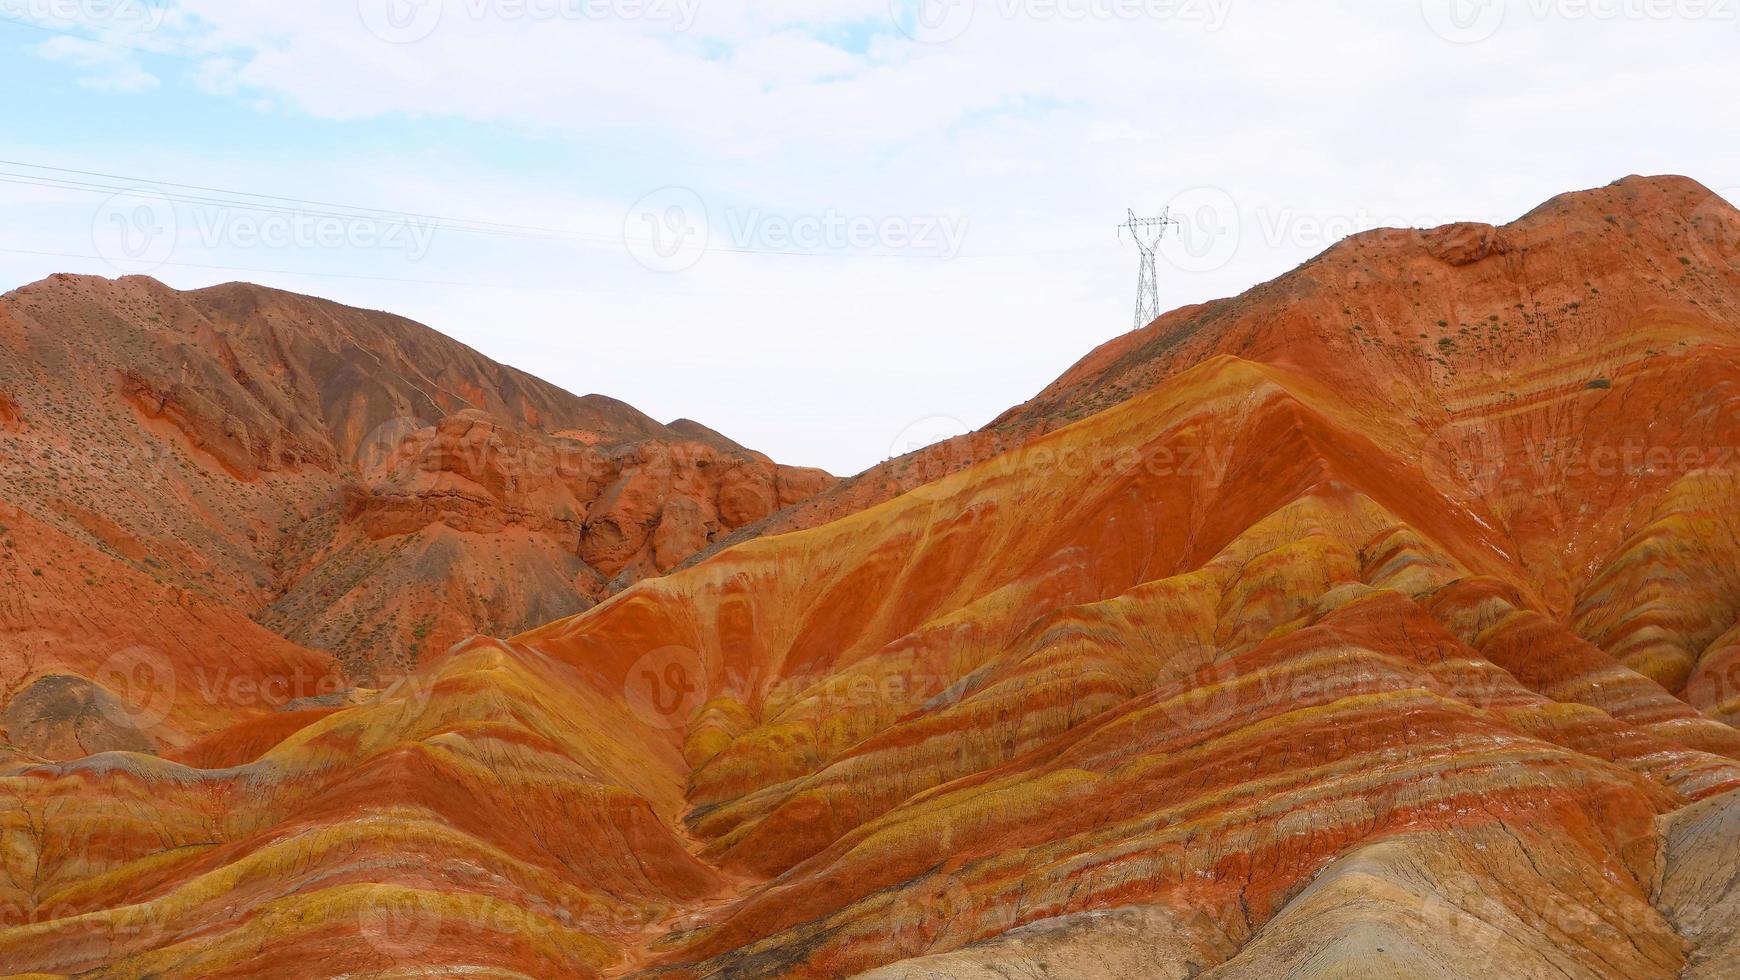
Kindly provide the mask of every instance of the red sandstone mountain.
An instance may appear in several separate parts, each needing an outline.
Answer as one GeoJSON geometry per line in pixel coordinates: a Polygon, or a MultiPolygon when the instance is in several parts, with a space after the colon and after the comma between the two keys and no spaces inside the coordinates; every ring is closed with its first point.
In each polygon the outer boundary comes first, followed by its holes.
{"type": "MultiPolygon", "coordinates": [[[[238,728],[230,750],[195,745],[180,762],[121,752],[3,769],[0,965],[41,974],[256,976],[396,975],[967,978],[1730,977],[1740,954],[1740,736],[1735,727],[1740,534],[1733,454],[1740,441],[1740,213],[1684,178],[1635,179],[1554,200],[1511,225],[1363,234],[1242,297],[1180,311],[1105,346],[985,431],[880,468],[741,530],[736,546],[512,639],[473,640],[425,661],[396,688],[238,728]]],[[[409,456],[463,444],[473,428],[413,440],[409,456]]],[[[129,685],[133,698],[188,686],[174,675],[129,685]]]]}
{"type": "MultiPolygon", "coordinates": [[[[1683,582],[1650,572],[1661,535],[1705,536],[1711,527],[1679,528],[1684,516],[1712,505],[1740,466],[1740,443],[1729,435],[1736,405],[1728,342],[1740,320],[1740,302],[1725,265],[1740,242],[1734,207],[1692,180],[1632,177],[1606,188],[1560,196],[1504,228],[1468,223],[1427,230],[1380,230],[1350,237],[1292,273],[1231,299],[1179,309],[1092,352],[1032,400],[1005,413],[983,430],[878,467],[726,541],[818,525],[1024,444],[1035,436],[1136,397],[1219,355],[1276,367],[1337,393],[1388,450],[1416,459],[1437,488],[1499,533],[1498,546],[1520,564],[1545,611],[1577,619],[1581,633],[1612,632],[1617,656],[1701,705],[1740,715],[1740,677],[1731,678],[1735,638],[1721,635],[1740,605],[1740,580],[1717,568],[1702,582],[1683,582]],[[1627,546],[1637,550],[1629,588],[1653,581],[1631,607],[1584,615],[1591,588],[1610,592],[1620,581],[1594,582],[1589,573],[1627,546]],[[1648,610],[1663,600],[1715,605],[1708,622],[1662,622],[1648,610]],[[1699,472],[1715,475],[1707,489],[1692,487],[1699,472]]],[[[1180,468],[1215,464],[1210,446],[1174,461],[1180,468]]]]}
{"type": "MultiPolygon", "coordinates": [[[[341,691],[340,667],[356,681],[388,676],[469,635],[513,633],[585,609],[612,591],[669,568],[716,537],[829,485],[826,474],[777,465],[692,422],[669,428],[608,397],[576,397],[402,318],[241,284],[182,293],[148,279],[58,276],[0,297],[0,492],[8,540],[5,567],[24,605],[0,609],[0,677],[16,689],[58,670],[91,680],[108,659],[136,646],[159,651],[176,666],[208,660],[240,675],[295,678],[278,689],[290,698],[341,691]]],[[[14,744],[65,759],[68,722],[28,726],[24,714],[62,717],[65,698],[84,699],[74,715],[106,728],[85,702],[109,696],[80,682],[75,693],[32,692],[8,719],[14,744]]],[[[179,705],[169,746],[233,718],[227,711],[181,723],[179,705]]],[[[135,737],[91,730],[87,747],[145,747],[135,737]]]]}

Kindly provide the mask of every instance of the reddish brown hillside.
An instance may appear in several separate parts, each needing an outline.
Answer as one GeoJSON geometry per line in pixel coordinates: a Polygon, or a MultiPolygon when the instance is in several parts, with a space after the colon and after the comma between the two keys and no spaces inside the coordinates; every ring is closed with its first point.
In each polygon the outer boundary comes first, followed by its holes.
{"type": "MultiPolygon", "coordinates": [[[[1125,401],[1218,354],[1295,371],[1343,397],[1401,451],[1417,456],[1436,482],[1504,533],[1507,548],[1530,558],[1532,581],[1556,615],[1570,616],[1601,560],[1643,527],[1675,482],[1699,469],[1736,470],[1740,449],[1725,435],[1737,398],[1731,377],[1740,301],[1732,264],[1740,248],[1740,212],[1703,186],[1683,177],[1630,177],[1603,188],[1561,195],[1505,227],[1463,224],[1424,230],[1381,230],[1353,236],[1293,272],[1232,299],[1183,308],[1093,351],[1032,400],[1009,410],[983,430],[872,469],[732,539],[816,526],[1024,444],[1033,437],[1125,401]],[[1607,479],[1635,477],[1636,496],[1589,498],[1607,479]]],[[[1714,640],[1705,626],[1671,653],[1659,646],[1635,655],[1670,658],[1661,678],[1679,688],[1696,645],[1714,640]]],[[[1174,461],[1180,468],[1213,462],[1204,454],[1174,461]]],[[[1723,596],[1740,595],[1731,585],[1708,584],[1723,596]]]]}
{"type": "MultiPolygon", "coordinates": [[[[613,398],[573,396],[403,318],[240,283],[181,293],[150,279],[57,276],[0,297],[0,499],[30,517],[49,574],[75,584],[91,578],[70,565],[80,548],[208,606],[255,620],[299,646],[335,652],[358,678],[396,670],[471,634],[512,632],[586,608],[607,593],[672,566],[716,537],[829,485],[827,474],[780,466],[692,422],[670,429],[613,398]]],[[[47,647],[66,639],[7,616],[0,632],[47,647]]],[[[79,642],[108,643],[89,628],[79,642]]]]}
{"type": "MultiPolygon", "coordinates": [[[[1729,978],[1740,946],[1740,677],[1740,487],[1723,447],[1740,445],[1740,239],[1708,233],[1737,219],[1687,181],[1638,179],[1558,200],[1507,228],[1363,235],[1245,298],[1181,313],[1098,353],[1000,428],[920,458],[953,472],[869,507],[878,473],[768,523],[837,508],[852,513],[791,534],[760,536],[509,640],[475,640],[428,659],[394,689],[311,705],[280,726],[243,719],[227,754],[208,736],[161,760],[127,752],[0,768],[0,964],[49,976],[288,976],[463,974],[542,977],[1199,978],[1729,978]]],[[[398,443],[354,523],[390,533],[451,475],[537,521],[557,504],[519,504],[521,485],[489,460],[514,456],[512,436],[466,416],[398,443]]],[[[493,519],[458,493],[452,523],[493,519]]]]}

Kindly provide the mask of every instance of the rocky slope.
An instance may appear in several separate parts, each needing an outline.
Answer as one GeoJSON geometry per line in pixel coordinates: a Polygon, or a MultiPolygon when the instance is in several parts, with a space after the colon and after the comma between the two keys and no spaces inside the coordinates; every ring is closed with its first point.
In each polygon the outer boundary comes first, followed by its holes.
{"type": "Polygon", "coordinates": [[[758,537],[510,640],[471,640],[429,660],[392,689],[298,712],[268,731],[246,721],[230,752],[195,744],[174,761],[121,752],[5,770],[0,962],[17,972],[128,977],[398,975],[733,977],[1728,977],[1740,928],[1740,732],[1733,727],[1739,501],[1723,448],[1740,444],[1739,215],[1686,180],[1659,177],[1564,197],[1510,226],[1364,235],[1245,297],[1175,314],[1096,353],[998,427],[787,510],[760,527],[843,515],[790,534],[758,537]],[[936,462],[950,473],[878,504],[876,485],[936,462]]]}
{"type": "MultiPolygon", "coordinates": [[[[1698,581],[1650,586],[1685,590],[1682,600],[1717,604],[1710,622],[1663,624],[1637,605],[1584,616],[1594,571],[1623,548],[1632,559],[1600,588],[1642,587],[1654,551],[1725,491],[1723,476],[1740,471],[1740,449],[1730,431],[1735,396],[1730,338],[1740,310],[1727,264],[1740,244],[1740,223],[1731,204],[1686,177],[1631,178],[1601,189],[1562,195],[1503,228],[1469,223],[1422,230],[1381,230],[1350,237],[1296,271],[1232,299],[1181,309],[1093,351],[1039,395],[976,432],[877,467],[720,542],[817,526],[1021,446],[1038,436],[1155,388],[1216,355],[1281,367],[1332,389],[1399,451],[1415,456],[1434,484],[1496,529],[1525,565],[1547,611],[1603,647],[1616,629],[1630,638],[1613,652],[1708,709],[1740,710],[1740,637],[1719,635],[1740,597],[1740,581],[1714,562],[1698,581]]],[[[1201,447],[1170,462],[1180,468],[1213,467],[1215,447],[1201,447]]],[[[1723,533],[1707,524],[1685,536],[1723,533]]]]}
{"type": "MultiPolygon", "coordinates": [[[[70,758],[66,730],[116,693],[94,678],[109,658],[137,648],[185,673],[228,649],[222,664],[248,680],[295,678],[273,687],[279,703],[360,683],[389,679],[431,652],[478,633],[511,633],[585,608],[642,577],[667,570],[714,538],[831,484],[827,474],[777,465],[692,422],[669,428],[610,398],[573,396],[405,319],[243,284],[180,293],[149,279],[57,276],[0,297],[0,499],[7,542],[0,574],[21,585],[0,613],[0,681],[12,695],[45,678],[71,678],[83,708],[69,708],[60,686],[3,702],[13,748],[70,758]]],[[[168,746],[236,717],[224,710],[204,720],[176,706],[168,746]]],[[[85,746],[147,748],[147,743],[94,723],[85,746]]]]}

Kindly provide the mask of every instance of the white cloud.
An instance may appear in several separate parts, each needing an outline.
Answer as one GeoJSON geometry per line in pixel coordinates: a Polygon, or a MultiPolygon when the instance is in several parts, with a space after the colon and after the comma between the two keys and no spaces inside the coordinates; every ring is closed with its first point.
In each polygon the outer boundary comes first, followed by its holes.
{"type": "Polygon", "coordinates": [[[860,67],[858,59],[836,47],[799,34],[786,33],[751,40],[735,47],[731,59],[731,66],[770,84],[810,81],[848,75],[860,67]]]}
{"type": "Polygon", "coordinates": [[[123,48],[71,36],[57,36],[38,45],[36,51],[49,60],[71,65],[82,70],[78,84],[97,90],[119,94],[137,94],[156,89],[162,83],[156,76],[148,72],[123,48]]]}
{"type": "MultiPolygon", "coordinates": [[[[961,259],[764,256],[717,250],[683,274],[655,275],[609,244],[546,243],[441,235],[428,260],[409,270],[357,259],[371,274],[554,287],[516,290],[252,276],[424,319],[490,353],[576,389],[610,392],[662,417],[692,416],[782,458],[851,470],[875,461],[914,420],[945,414],[977,425],[1038,389],[1094,344],[1129,328],[1136,253],[1113,232],[1128,207],[1153,212],[1192,187],[1222,192],[1238,239],[1224,266],[1178,261],[1161,275],[1165,306],[1226,295],[1289,269],[1362,221],[1457,216],[1502,222],[1554,194],[1636,172],[1685,171],[1717,187],[1740,184],[1734,133],[1710,109],[1733,88],[1734,23],[1578,19],[1549,4],[1514,4],[1498,33],[1476,44],[1435,35],[1418,0],[1352,0],[1332,5],[1236,0],[1218,31],[1163,0],[966,0],[973,17],[957,38],[920,44],[895,28],[889,0],[647,1],[694,15],[680,32],[670,19],[522,16],[509,0],[445,0],[421,39],[395,44],[372,33],[355,2],[285,4],[276,0],[181,0],[154,42],[201,54],[192,77],[202,91],[284,115],[332,120],[341,136],[380,119],[409,134],[402,159],[286,156],[277,148],[186,147],[187,158],[144,172],[266,192],[316,183],[332,199],[584,231],[609,242],[633,201],[666,184],[688,186],[715,212],[908,220],[953,214],[970,220],[961,259]],[[479,142],[504,129],[532,135],[574,164],[563,173],[462,158],[416,141],[416,121],[475,124],[479,142]]],[[[207,260],[279,268],[286,260],[240,253],[207,260]]],[[[230,276],[164,269],[163,277],[186,284],[230,276]]]]}

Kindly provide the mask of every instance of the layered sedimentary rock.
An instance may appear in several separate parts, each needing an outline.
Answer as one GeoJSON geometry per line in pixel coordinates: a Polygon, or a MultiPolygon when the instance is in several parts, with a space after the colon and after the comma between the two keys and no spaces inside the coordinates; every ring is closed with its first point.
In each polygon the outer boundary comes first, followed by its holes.
{"type": "MultiPolygon", "coordinates": [[[[68,589],[27,589],[33,608],[0,614],[0,680],[33,679],[20,650],[43,662],[68,644],[99,643],[115,654],[135,642],[97,622],[57,632],[44,628],[46,597],[60,594],[71,622],[88,595],[121,606],[109,579],[144,576],[210,617],[251,618],[296,646],[332,653],[358,682],[389,678],[428,654],[476,633],[510,633],[581,610],[641,577],[668,569],[715,538],[828,486],[830,476],[776,464],[693,422],[669,428],[610,398],[573,396],[405,319],[243,284],[180,293],[150,279],[57,276],[0,297],[0,502],[24,515],[11,532],[20,549],[39,552],[21,574],[68,580],[68,589]]],[[[252,650],[284,646],[257,630],[223,626],[224,640],[252,650]]],[[[188,645],[212,642],[189,632],[188,645]]]]}
{"type": "Polygon", "coordinates": [[[1576,602],[1565,579],[1579,577],[1591,559],[1613,555],[1635,507],[1654,507],[1666,484],[1700,469],[1735,470],[1740,454],[1726,430],[1733,411],[1731,336],[1737,303],[1729,266],[1740,243],[1740,218],[1729,203],[1688,178],[1632,178],[1607,187],[1560,196],[1501,229],[1474,223],[1422,230],[1384,229],[1351,236],[1295,271],[1234,298],[1182,308],[1099,347],[1030,401],[1011,409],[983,429],[872,469],[755,529],[771,533],[817,525],[893,497],[1152,389],[1217,354],[1288,368],[1340,393],[1391,441],[1417,455],[1435,483],[1528,549],[1546,549],[1535,566],[1556,612],[1569,612],[1576,602]],[[1616,481],[1639,491],[1618,501],[1590,499],[1616,481]],[[1659,399],[1677,406],[1669,413],[1654,411],[1659,399]]]}
{"type": "Polygon", "coordinates": [[[27,510],[0,501],[0,692],[0,724],[4,731],[4,752],[40,759],[71,759],[112,749],[154,752],[169,751],[295,699],[342,691],[347,684],[329,655],[293,644],[209,595],[167,582],[150,563],[135,563],[39,520],[27,510]]]}
{"type": "MultiPolygon", "coordinates": [[[[940,477],[873,505],[860,480],[752,526],[735,546],[512,639],[461,643],[385,690],[314,696],[276,726],[240,720],[232,751],[203,735],[161,759],[122,750],[60,762],[14,757],[3,770],[0,965],[50,976],[408,975],[728,977],[1720,977],[1732,975],[1740,850],[1740,733],[1733,726],[1735,487],[1721,447],[1740,444],[1740,237],[1710,236],[1740,219],[1685,180],[1638,179],[1554,201],[1514,225],[1361,236],[1249,296],[1176,314],[1095,354],[1000,428],[932,452],[940,477]],[[753,533],[830,509],[838,518],[778,536],[753,533]]],[[[518,512],[560,512],[470,462],[409,469],[405,461],[508,440],[473,418],[411,437],[379,469],[382,490],[458,471],[518,512]]],[[[364,529],[395,530],[406,506],[352,501],[364,529]]],[[[640,514],[637,489],[615,477],[615,513],[640,514]]],[[[485,519],[456,497],[455,522],[485,519]]]]}

